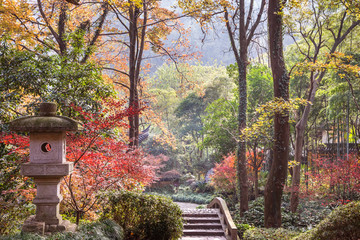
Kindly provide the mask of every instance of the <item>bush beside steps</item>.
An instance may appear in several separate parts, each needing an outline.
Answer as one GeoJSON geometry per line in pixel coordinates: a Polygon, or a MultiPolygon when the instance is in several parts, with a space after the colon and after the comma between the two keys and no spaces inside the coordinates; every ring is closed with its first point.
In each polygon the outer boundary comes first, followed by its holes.
{"type": "Polygon", "coordinates": [[[178,205],[176,204],[169,198],[127,191],[122,191],[108,194],[109,201],[108,208],[105,212],[107,212],[107,216],[119,224],[124,230],[125,239],[130,240],[172,240],[179,239],[182,235],[183,226],[182,217],[182,212],[178,205]]]}

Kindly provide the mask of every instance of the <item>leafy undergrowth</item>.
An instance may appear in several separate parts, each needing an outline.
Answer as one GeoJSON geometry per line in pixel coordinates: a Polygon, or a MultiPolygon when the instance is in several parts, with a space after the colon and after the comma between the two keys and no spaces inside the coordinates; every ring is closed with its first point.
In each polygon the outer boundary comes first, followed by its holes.
{"type": "Polygon", "coordinates": [[[211,201],[214,197],[213,195],[202,193],[194,193],[192,194],[176,194],[170,195],[168,196],[174,200],[172,201],[183,202],[187,202],[201,204],[207,204],[211,202],[211,201]]]}
{"type": "Polygon", "coordinates": [[[214,194],[206,192],[198,193],[191,190],[190,187],[179,187],[177,191],[175,192],[166,191],[148,192],[147,194],[153,195],[157,195],[167,197],[172,199],[173,201],[178,202],[185,202],[201,204],[206,204],[210,203],[213,198],[215,197],[214,194]]]}
{"type": "MultiPolygon", "coordinates": [[[[284,197],[282,205],[282,227],[286,229],[296,231],[303,232],[310,229],[314,227],[331,212],[330,208],[321,204],[321,203],[314,201],[302,201],[299,206],[299,210],[298,213],[292,213],[289,209],[289,203],[288,198],[284,197]]],[[[245,212],[242,218],[237,210],[233,212],[233,217],[236,223],[240,224],[244,223],[248,224],[252,226],[261,228],[264,227],[264,197],[259,197],[259,198],[249,203],[249,210],[245,212]]],[[[237,206],[236,209],[240,209],[237,206]]]]}
{"type": "Polygon", "coordinates": [[[108,219],[104,219],[99,221],[91,223],[80,225],[77,231],[73,233],[69,232],[65,233],[56,233],[49,236],[41,236],[36,234],[22,233],[4,236],[0,237],[1,240],[100,240],[98,239],[105,240],[124,240],[123,234],[124,236],[123,231],[121,227],[113,221],[108,219]]]}
{"type": "Polygon", "coordinates": [[[269,229],[252,227],[246,224],[240,224],[240,233],[244,233],[241,239],[248,240],[291,240],[354,240],[358,240],[360,236],[360,202],[352,202],[346,205],[338,207],[334,210],[314,228],[302,233],[295,231],[281,228],[277,229],[269,229]]]}
{"type": "Polygon", "coordinates": [[[334,210],[331,214],[318,224],[315,228],[308,231],[300,235],[293,240],[301,240],[336,240],[340,239],[353,240],[358,240],[360,237],[360,201],[356,202],[352,202],[344,206],[339,207],[334,210]]]}
{"type": "Polygon", "coordinates": [[[294,237],[299,235],[299,232],[288,230],[283,228],[273,229],[255,228],[253,228],[248,230],[244,232],[243,239],[246,240],[290,240],[294,237]]]}

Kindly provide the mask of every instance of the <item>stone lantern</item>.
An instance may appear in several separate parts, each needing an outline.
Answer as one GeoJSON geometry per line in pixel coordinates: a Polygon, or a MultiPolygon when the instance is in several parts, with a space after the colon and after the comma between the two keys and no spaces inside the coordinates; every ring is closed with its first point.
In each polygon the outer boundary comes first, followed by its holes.
{"type": "Polygon", "coordinates": [[[32,116],[22,117],[10,122],[10,130],[18,132],[30,132],[30,162],[21,166],[21,174],[25,176],[33,177],[37,187],[37,194],[33,202],[36,206],[36,215],[32,216],[25,221],[22,231],[27,232],[34,232],[42,234],[46,233],[66,231],[75,231],[76,225],[72,224],[68,221],[64,221],[59,213],[59,206],[62,199],[60,192],[60,182],[63,177],[70,174],[73,169],[73,162],[66,162],[66,131],[75,131],[82,130],[82,125],[78,122],[70,118],[56,115],[57,104],[53,103],[40,103],[40,112],[38,116],[32,116]]]}

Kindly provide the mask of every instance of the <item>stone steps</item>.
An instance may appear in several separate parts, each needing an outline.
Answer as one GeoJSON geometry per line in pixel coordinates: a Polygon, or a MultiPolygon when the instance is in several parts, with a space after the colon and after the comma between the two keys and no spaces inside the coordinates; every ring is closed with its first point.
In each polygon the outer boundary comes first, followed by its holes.
{"type": "Polygon", "coordinates": [[[190,210],[185,210],[182,215],[184,220],[183,240],[190,239],[198,240],[213,239],[226,239],[219,215],[219,211],[216,209],[194,209],[190,210]]]}
{"type": "Polygon", "coordinates": [[[191,224],[184,224],[184,229],[221,229],[222,231],[222,226],[219,222],[219,224],[215,223],[209,223],[211,224],[203,223],[195,223],[191,224]]]}
{"type": "Polygon", "coordinates": [[[205,217],[201,218],[197,217],[192,218],[190,217],[185,217],[187,218],[183,218],[185,222],[190,223],[216,223],[220,222],[220,219],[218,218],[211,218],[205,217]]]}
{"type": "Polygon", "coordinates": [[[207,237],[214,236],[224,236],[224,232],[221,228],[221,230],[207,229],[192,229],[188,230],[184,230],[183,233],[184,236],[203,236],[207,237]]]}

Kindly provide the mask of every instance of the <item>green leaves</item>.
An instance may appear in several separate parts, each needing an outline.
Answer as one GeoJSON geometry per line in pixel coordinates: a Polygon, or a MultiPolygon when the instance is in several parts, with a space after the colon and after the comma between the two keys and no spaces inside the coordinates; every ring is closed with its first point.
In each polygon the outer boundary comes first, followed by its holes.
{"type": "Polygon", "coordinates": [[[59,104],[62,112],[64,112],[64,106],[71,103],[89,109],[96,109],[98,100],[114,94],[113,88],[103,82],[100,70],[97,66],[91,63],[82,64],[76,61],[71,61],[71,57],[61,57],[57,55],[51,55],[44,51],[37,53],[17,50],[10,45],[3,41],[0,47],[0,90],[1,94],[0,109],[0,118],[6,121],[10,119],[20,104],[27,101],[32,109],[31,104],[41,101],[54,101],[59,104]]]}
{"type": "Polygon", "coordinates": [[[122,191],[109,194],[110,214],[109,214],[118,224],[124,228],[125,238],[127,239],[166,240],[174,240],[180,238],[182,234],[183,225],[182,222],[182,212],[179,207],[168,198],[126,191],[122,191]]]}
{"type": "Polygon", "coordinates": [[[259,116],[255,122],[251,126],[244,129],[241,136],[245,138],[249,141],[259,138],[264,139],[272,139],[271,131],[272,125],[273,118],[276,114],[287,115],[291,112],[299,108],[299,106],[309,104],[305,99],[295,98],[297,99],[291,99],[288,101],[278,98],[274,98],[276,99],[270,101],[263,105],[262,105],[256,110],[259,116]]]}

